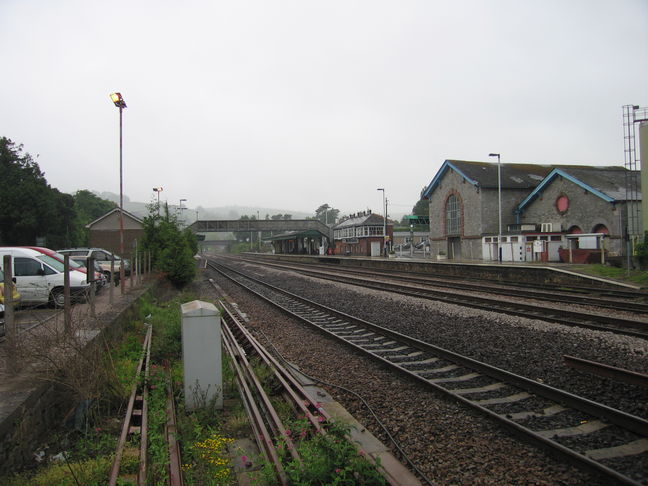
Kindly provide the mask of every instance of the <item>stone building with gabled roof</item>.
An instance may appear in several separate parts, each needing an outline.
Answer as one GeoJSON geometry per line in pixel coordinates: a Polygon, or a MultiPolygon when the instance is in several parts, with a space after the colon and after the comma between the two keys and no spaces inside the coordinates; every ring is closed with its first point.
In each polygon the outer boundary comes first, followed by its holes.
{"type": "MultiPolygon", "coordinates": [[[[430,234],[431,252],[445,254],[451,259],[482,259],[482,235],[487,234],[498,235],[498,164],[483,162],[452,160],[446,160],[428,186],[424,188],[421,197],[429,200],[430,214],[430,234]]],[[[502,229],[515,222],[514,212],[521,200],[539,185],[553,167],[545,165],[521,164],[501,164],[502,229]]]]}
{"type": "Polygon", "coordinates": [[[128,259],[135,250],[136,242],[141,241],[144,237],[144,224],[142,220],[127,211],[123,210],[124,240],[124,251],[125,255],[121,255],[120,246],[120,208],[115,208],[85,226],[89,229],[89,237],[90,247],[103,248],[128,259]]]}
{"type": "Polygon", "coordinates": [[[624,253],[624,236],[628,225],[639,225],[629,231],[635,234],[644,234],[640,216],[632,223],[628,221],[628,214],[639,214],[642,200],[640,192],[632,197],[627,189],[629,177],[634,173],[620,166],[605,167],[585,166],[556,166],[535,189],[522,200],[517,209],[519,224],[535,224],[548,231],[566,234],[605,234],[605,249],[610,253],[619,255],[624,253]]]}
{"type": "MultiPolygon", "coordinates": [[[[558,249],[568,243],[563,236],[571,232],[607,234],[608,245],[604,250],[621,253],[627,211],[625,189],[629,172],[624,167],[560,166],[525,164],[500,164],[501,186],[497,163],[453,160],[446,160],[428,186],[423,189],[421,196],[429,200],[430,214],[430,240],[432,253],[446,254],[451,259],[526,261],[540,259],[549,261],[558,259],[558,249]],[[502,236],[498,244],[499,222],[499,195],[501,191],[502,236]],[[546,243],[532,245],[534,241],[546,243]]],[[[634,200],[633,205],[641,203],[634,200]]]]}

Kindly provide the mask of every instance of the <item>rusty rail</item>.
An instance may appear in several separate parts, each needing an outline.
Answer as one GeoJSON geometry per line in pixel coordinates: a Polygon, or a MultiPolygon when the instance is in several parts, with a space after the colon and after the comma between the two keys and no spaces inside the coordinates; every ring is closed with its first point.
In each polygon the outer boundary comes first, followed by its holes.
{"type": "MultiPolygon", "coordinates": [[[[147,422],[146,417],[147,408],[142,406],[144,402],[142,392],[142,388],[147,389],[142,380],[142,371],[145,370],[145,376],[148,376],[148,370],[150,350],[150,345],[152,333],[152,326],[149,325],[143,345],[142,352],[137,369],[135,382],[132,389],[123,423],[122,428],[109,478],[109,486],[116,486],[120,475],[120,467],[128,436],[133,433],[141,432],[143,428],[141,424],[147,422]],[[140,425],[133,425],[133,420],[137,417],[141,417],[140,425]]],[[[140,470],[138,474],[137,482],[138,486],[145,484],[142,480],[145,475],[146,458],[146,440],[140,442],[139,456],[140,458],[140,470]],[[144,457],[144,471],[142,474],[141,463],[144,457]],[[142,443],[144,443],[144,449],[142,449],[142,443]]]]}
{"type": "Polygon", "coordinates": [[[609,378],[616,381],[638,386],[648,388],[648,374],[641,373],[628,370],[601,363],[583,359],[567,355],[563,355],[564,361],[566,366],[595,375],[600,377],[609,378]]]}
{"type": "Polygon", "coordinates": [[[168,467],[169,477],[169,486],[183,486],[184,484],[181,467],[182,463],[181,452],[176,436],[177,430],[176,412],[175,405],[174,394],[172,386],[172,380],[169,379],[167,387],[167,400],[166,409],[167,421],[165,429],[165,433],[169,452],[169,463],[168,467]]]}

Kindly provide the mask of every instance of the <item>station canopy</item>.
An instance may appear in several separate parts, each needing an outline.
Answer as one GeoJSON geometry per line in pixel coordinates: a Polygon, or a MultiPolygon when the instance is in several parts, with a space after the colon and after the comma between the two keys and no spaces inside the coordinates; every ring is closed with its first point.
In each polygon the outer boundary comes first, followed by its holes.
{"type": "Polygon", "coordinates": [[[297,231],[282,233],[283,234],[263,238],[264,241],[274,241],[291,240],[303,238],[320,238],[322,237],[327,238],[329,237],[316,230],[306,230],[304,231],[297,231]]]}

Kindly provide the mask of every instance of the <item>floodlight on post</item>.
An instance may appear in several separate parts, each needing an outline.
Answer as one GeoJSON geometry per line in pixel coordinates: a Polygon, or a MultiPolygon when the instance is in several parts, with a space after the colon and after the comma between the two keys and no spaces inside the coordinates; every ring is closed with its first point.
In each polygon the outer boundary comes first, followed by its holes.
{"type": "Polygon", "coordinates": [[[119,156],[120,198],[120,255],[122,259],[122,263],[120,265],[120,290],[123,295],[124,293],[124,287],[125,273],[123,257],[124,259],[124,234],[123,211],[123,155],[122,132],[122,117],[123,109],[127,107],[127,106],[120,92],[115,92],[110,94],[110,97],[113,102],[119,109],[119,156]]]}
{"type": "Polygon", "coordinates": [[[501,263],[502,259],[502,250],[501,246],[502,230],[502,222],[501,187],[501,158],[499,153],[490,153],[488,157],[497,157],[498,163],[498,234],[497,247],[498,259],[501,263]]]}
{"type": "Polygon", "coordinates": [[[382,191],[383,195],[383,214],[384,218],[383,229],[383,251],[385,256],[387,256],[387,249],[386,245],[387,237],[386,225],[387,217],[385,194],[385,188],[377,188],[378,191],[382,191]]]}

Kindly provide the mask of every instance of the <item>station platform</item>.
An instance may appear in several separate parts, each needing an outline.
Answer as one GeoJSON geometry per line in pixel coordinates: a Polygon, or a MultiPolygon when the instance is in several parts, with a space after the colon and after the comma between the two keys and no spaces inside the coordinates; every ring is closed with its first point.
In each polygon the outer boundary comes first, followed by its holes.
{"type": "Polygon", "coordinates": [[[289,262],[319,263],[326,265],[353,266],[369,268],[378,268],[431,274],[429,275],[485,279],[499,282],[552,284],[559,285],[577,285],[607,288],[620,288],[632,290],[642,290],[641,286],[634,283],[591,275],[582,269],[587,265],[555,262],[494,262],[470,260],[440,260],[406,255],[387,258],[378,257],[323,255],[274,254],[264,253],[245,253],[245,257],[258,258],[289,262]]]}

